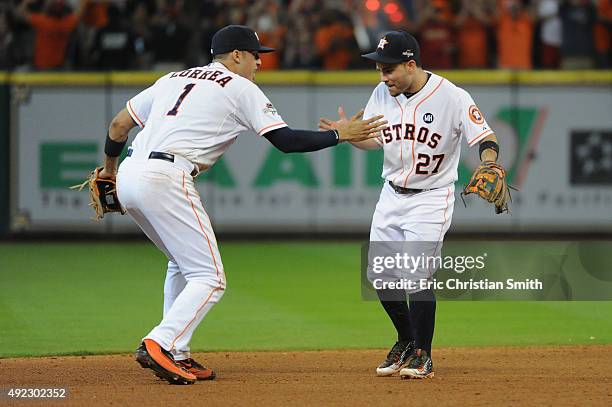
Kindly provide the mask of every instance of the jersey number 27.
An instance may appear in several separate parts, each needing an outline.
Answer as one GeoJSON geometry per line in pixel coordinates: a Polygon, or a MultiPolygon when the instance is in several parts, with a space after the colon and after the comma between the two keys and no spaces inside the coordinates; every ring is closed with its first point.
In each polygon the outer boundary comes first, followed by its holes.
{"type": "Polygon", "coordinates": [[[429,174],[427,169],[432,161],[432,159],[436,162],[435,167],[432,169],[431,174],[436,174],[438,171],[444,158],[444,154],[439,154],[431,156],[427,154],[419,153],[417,158],[418,162],[416,166],[416,174],[426,175],[429,174]]]}

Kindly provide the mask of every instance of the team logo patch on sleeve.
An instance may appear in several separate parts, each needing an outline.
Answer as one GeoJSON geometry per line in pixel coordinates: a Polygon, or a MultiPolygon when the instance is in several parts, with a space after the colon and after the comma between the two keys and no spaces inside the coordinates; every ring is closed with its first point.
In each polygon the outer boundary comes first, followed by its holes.
{"type": "Polygon", "coordinates": [[[270,113],[275,115],[278,114],[276,109],[275,108],[272,104],[273,103],[266,103],[266,105],[264,109],[263,108],[263,113],[270,113]]]}
{"type": "Polygon", "coordinates": [[[481,113],[479,109],[474,105],[471,105],[468,111],[468,114],[471,120],[476,124],[483,124],[484,122],[484,117],[481,113]]]}

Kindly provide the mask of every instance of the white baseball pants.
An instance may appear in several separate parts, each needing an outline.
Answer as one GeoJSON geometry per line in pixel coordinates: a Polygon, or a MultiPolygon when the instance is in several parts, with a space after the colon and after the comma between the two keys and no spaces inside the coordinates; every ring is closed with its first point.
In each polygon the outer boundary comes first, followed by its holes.
{"type": "Polygon", "coordinates": [[[212,226],[203,206],[191,174],[194,165],[179,156],[175,156],[175,162],[147,158],[149,152],[134,152],[120,165],[117,177],[117,192],[120,201],[129,214],[148,237],[169,259],[164,289],[163,320],[145,338],[154,340],[173,354],[176,360],[182,360],[190,357],[190,342],[196,328],[210,310],[222,298],[226,285],[224,271],[212,226]]]}
{"type": "MultiPolygon", "coordinates": [[[[383,187],[373,216],[370,234],[370,242],[388,242],[388,244],[380,243],[371,243],[369,255],[370,259],[375,256],[390,255],[400,250],[416,258],[423,255],[428,256],[440,256],[444,237],[450,226],[454,207],[454,184],[444,187],[413,194],[397,194],[386,180],[383,187]],[[391,242],[412,242],[404,245],[391,242]]],[[[418,269],[408,277],[415,281],[432,278],[436,270],[424,267],[418,269]]],[[[370,265],[368,269],[368,279],[372,281],[381,276],[373,273],[370,265]]],[[[390,279],[406,277],[399,272],[394,275],[390,273],[390,279]]]]}
{"type": "Polygon", "coordinates": [[[373,217],[370,234],[370,241],[419,241],[442,242],[444,237],[450,226],[454,207],[454,184],[444,187],[413,194],[397,194],[386,180],[385,181],[373,217]]]}

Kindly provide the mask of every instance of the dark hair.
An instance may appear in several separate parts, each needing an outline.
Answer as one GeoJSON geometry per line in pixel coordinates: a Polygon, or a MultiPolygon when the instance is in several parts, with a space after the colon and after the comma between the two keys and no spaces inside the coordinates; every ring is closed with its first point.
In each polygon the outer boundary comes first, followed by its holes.
{"type": "Polygon", "coordinates": [[[213,61],[215,61],[227,58],[231,52],[226,52],[228,53],[218,54],[213,56],[213,61]]]}

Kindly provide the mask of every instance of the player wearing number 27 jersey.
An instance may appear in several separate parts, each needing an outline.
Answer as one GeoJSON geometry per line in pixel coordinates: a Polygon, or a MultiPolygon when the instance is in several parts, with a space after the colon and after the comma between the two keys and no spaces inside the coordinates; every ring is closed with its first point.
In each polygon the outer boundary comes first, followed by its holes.
{"type": "MultiPolygon", "coordinates": [[[[454,188],[460,155],[460,145],[464,138],[471,147],[479,143],[482,161],[495,161],[499,150],[495,136],[469,94],[446,79],[421,68],[418,42],[409,33],[398,31],[385,33],[378,45],[376,51],[362,56],[375,62],[381,80],[368,101],[364,116],[383,115],[388,124],[375,139],[351,143],[360,149],[384,149],[382,177],[385,181],[373,216],[370,234],[369,259],[397,254],[406,254],[418,260],[420,256],[439,256],[445,234],[450,226],[454,204],[454,188]]],[[[409,273],[398,273],[392,267],[383,279],[368,265],[368,278],[373,284],[383,307],[397,331],[397,340],[385,359],[376,369],[377,376],[389,376],[399,372],[403,378],[433,378],[431,347],[434,331],[436,303],[434,292],[426,285],[433,278],[434,268],[420,266],[409,273]],[[395,289],[390,285],[384,286],[380,282],[396,282],[406,280],[414,285],[395,289]]],[[[339,110],[340,120],[321,119],[320,128],[331,130],[347,120],[343,111],[339,110]]]]}

